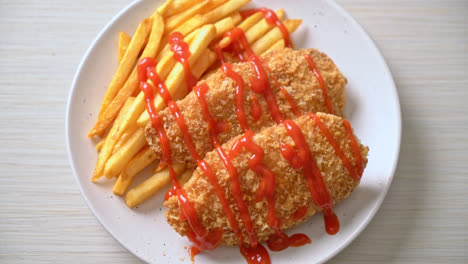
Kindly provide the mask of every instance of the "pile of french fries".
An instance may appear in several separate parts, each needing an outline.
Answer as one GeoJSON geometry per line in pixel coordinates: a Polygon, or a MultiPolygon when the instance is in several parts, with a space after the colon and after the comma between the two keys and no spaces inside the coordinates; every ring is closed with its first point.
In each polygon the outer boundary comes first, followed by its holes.
{"type": "MultiPolygon", "coordinates": [[[[223,37],[225,33],[237,27],[242,28],[254,52],[261,55],[272,50],[284,48],[285,44],[280,30],[266,21],[262,13],[258,12],[243,20],[238,11],[251,0],[169,0],[158,8],[150,18],[143,19],[132,37],[124,32],[120,32],[118,44],[118,56],[119,66],[106,91],[96,123],[87,136],[102,138],[95,148],[99,153],[92,179],[94,183],[104,176],[109,179],[117,178],[113,190],[116,195],[125,196],[125,202],[130,207],[136,206],[151,197],[164,187],[170,183],[169,171],[157,158],[146,142],[144,128],[150,119],[147,112],[143,94],[139,89],[139,83],[136,65],[140,59],[147,57],[155,58],[158,62],[156,72],[165,83],[174,100],[184,99],[191,87],[187,87],[183,66],[174,59],[167,40],[171,32],[180,32],[184,37],[184,41],[188,43],[191,54],[189,61],[194,76],[199,79],[213,71],[216,59],[213,49],[214,44],[218,44],[222,48],[229,46],[231,41],[229,37],[223,37]],[[136,186],[131,186],[136,176],[148,166],[154,166],[153,175],[136,186]]],[[[280,9],[275,12],[291,34],[302,22],[297,19],[285,19],[284,10],[280,9]]],[[[173,164],[182,185],[189,180],[193,172],[182,164],[173,164]]],[[[166,106],[160,96],[155,97],[155,108],[161,110],[166,106]]]]}

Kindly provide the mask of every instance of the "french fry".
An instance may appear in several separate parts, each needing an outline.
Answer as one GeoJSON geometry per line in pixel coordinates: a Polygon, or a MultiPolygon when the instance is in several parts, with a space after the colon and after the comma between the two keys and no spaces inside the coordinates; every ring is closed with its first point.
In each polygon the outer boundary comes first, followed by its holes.
{"type": "MultiPolygon", "coordinates": [[[[197,62],[192,72],[193,72],[194,76],[198,79],[205,73],[216,60],[216,55],[213,51],[209,50],[206,50],[204,54],[202,56],[197,62]]],[[[177,92],[172,96],[173,100],[180,100],[184,98],[188,93],[188,90],[185,82],[183,82],[181,87],[175,91],[177,92]]],[[[161,99],[161,105],[164,106],[164,105],[161,99]]],[[[140,124],[137,125],[140,126],[140,124]]]]}
{"type": "MultiPolygon", "coordinates": [[[[171,50],[170,49],[170,45],[166,42],[168,42],[168,36],[165,36],[165,39],[163,39],[163,43],[167,43],[166,44],[161,50],[155,60],[159,62],[158,65],[162,63],[160,62],[163,61],[165,57],[173,58],[173,54],[171,50]]],[[[196,30],[184,37],[184,41],[187,43],[190,43],[196,35],[200,32],[200,28],[196,30]]]]}
{"type": "MultiPolygon", "coordinates": [[[[258,12],[254,14],[245,19],[238,27],[239,28],[240,28],[245,32],[261,20],[262,20],[263,16],[264,15],[260,12],[258,12]]],[[[224,37],[219,43],[220,47],[223,48],[224,48],[230,45],[231,41],[232,40],[228,37],[224,37]]]]}
{"type": "MultiPolygon", "coordinates": [[[[146,106],[144,102],[144,95],[141,91],[136,98],[127,115],[122,122],[122,129],[124,130],[131,124],[136,123],[141,114],[145,112],[146,106]]],[[[215,31],[214,26],[208,25],[200,29],[199,34],[191,34],[185,38],[186,42],[190,40],[191,46],[195,50],[202,49],[206,45],[202,42],[210,42],[215,31]],[[198,38],[197,42],[193,42],[192,37],[194,38],[197,36],[198,38]],[[200,32],[202,30],[203,28],[203,32],[200,32]]],[[[167,68],[158,66],[166,64],[167,65],[170,63],[159,62],[157,69],[159,75],[160,73],[160,78],[163,79],[168,75],[165,72],[167,68]]],[[[165,105],[160,103],[160,105],[156,104],[156,107],[159,111],[165,105]]],[[[188,61],[192,63],[192,58],[195,54],[198,57],[201,57],[191,51],[192,55],[188,61]]],[[[196,73],[199,67],[195,66],[193,70],[194,75],[197,76],[196,73]]],[[[172,54],[170,52],[170,57],[175,65],[175,63],[172,54]]],[[[184,74],[180,74],[179,78],[184,78],[184,74]]],[[[164,61],[169,61],[168,59],[164,61]]],[[[159,96],[157,98],[161,99],[159,96]]],[[[168,89],[171,90],[171,88],[168,89]]]]}
{"type": "Polygon", "coordinates": [[[236,11],[238,12],[235,12],[231,15],[230,16],[232,19],[235,26],[236,26],[242,21],[242,17],[240,13],[241,12],[236,11]]]}
{"type": "MultiPolygon", "coordinates": [[[[161,79],[164,80],[168,75],[171,71],[176,63],[172,51],[169,50],[166,54],[162,59],[158,61],[158,65],[156,66],[156,70],[161,79]]],[[[187,38],[184,38],[184,42],[186,39],[187,38]]],[[[188,41],[185,42],[189,43],[188,41]]]]}
{"type": "Polygon", "coordinates": [[[207,12],[225,3],[230,0],[210,0],[204,11],[207,12]]]}
{"type": "MultiPolygon", "coordinates": [[[[203,55],[204,59],[200,58],[197,65],[195,65],[199,67],[194,68],[193,73],[196,78],[199,79],[203,74],[216,60],[216,55],[213,51],[208,50],[203,55]]],[[[184,98],[188,93],[188,91],[185,81],[180,88],[176,90],[176,93],[172,96],[173,100],[180,100],[184,98]]],[[[161,99],[161,105],[164,105],[162,101],[161,99]]]]}
{"type": "MultiPolygon", "coordinates": [[[[155,174],[134,188],[128,191],[127,195],[125,197],[125,201],[128,207],[132,208],[140,204],[146,200],[151,197],[164,187],[170,183],[170,177],[169,168],[165,168],[165,169],[155,174]]],[[[178,176],[184,171],[184,164],[173,164],[174,170],[178,176]]]]}
{"type": "Polygon", "coordinates": [[[282,39],[278,41],[265,51],[262,55],[263,56],[267,53],[274,50],[279,50],[285,47],[285,43],[284,39],[282,39]]]}
{"type": "MultiPolygon", "coordinates": [[[[285,47],[285,41],[278,27],[267,22],[262,12],[257,12],[244,19],[238,10],[251,0],[168,0],[155,11],[151,17],[142,20],[132,38],[122,30],[119,34],[118,53],[119,66],[112,79],[105,94],[96,123],[89,133],[87,137],[100,136],[101,140],[95,147],[99,153],[92,179],[93,183],[103,176],[109,178],[118,177],[113,189],[114,195],[125,196],[124,201],[130,209],[144,202],[170,183],[169,167],[158,161],[159,156],[152,151],[145,138],[145,127],[149,121],[144,94],[139,89],[139,80],[136,66],[139,58],[150,57],[157,60],[156,71],[160,79],[163,80],[173,100],[180,100],[187,96],[191,87],[186,87],[184,66],[177,62],[168,42],[170,34],[177,31],[184,36],[184,41],[189,44],[190,55],[188,60],[194,76],[198,79],[205,77],[215,68],[216,54],[211,49],[214,39],[223,49],[231,44],[231,39],[223,36],[229,31],[237,27],[242,28],[254,54],[262,54],[285,47]],[[130,186],[139,173],[151,164],[155,164],[152,176],[130,190],[130,186]]],[[[185,164],[172,164],[182,186],[188,182],[193,175],[194,169],[185,169],[185,164]]],[[[303,20],[293,19],[285,20],[285,11],[280,9],[275,12],[290,33],[294,32],[303,20]]],[[[155,93],[154,103],[157,112],[167,106],[159,93],[155,93]]]]}
{"type": "Polygon", "coordinates": [[[152,172],[155,173],[156,173],[162,170],[167,167],[167,165],[161,162],[159,163],[153,168],[152,172]]]}
{"type": "Polygon", "coordinates": [[[107,161],[112,153],[112,149],[115,143],[116,139],[116,135],[120,128],[120,124],[122,119],[126,114],[130,108],[135,98],[130,96],[127,100],[124,106],[115,121],[104,142],[104,144],[98,156],[97,164],[93,173],[92,181],[94,182],[103,176],[104,169],[107,161]]]}
{"type": "Polygon", "coordinates": [[[236,27],[236,25],[240,22],[242,18],[239,12],[235,12],[229,16],[222,19],[214,23],[216,30],[217,30],[216,39],[220,38],[227,32],[232,29],[236,27]]]}
{"type": "MultiPolygon", "coordinates": [[[[199,29],[194,31],[186,36],[184,39],[185,42],[191,44],[194,39],[200,32],[201,28],[199,29]]],[[[172,51],[171,52],[172,54],[172,51]]]]}
{"type": "MultiPolygon", "coordinates": [[[[117,115],[124,103],[127,98],[135,93],[135,92],[139,87],[138,75],[136,67],[134,67],[133,71],[128,79],[112,101],[108,106],[100,117],[98,122],[93,129],[92,132],[96,134],[99,134],[109,126],[113,123],[112,122],[117,115]]],[[[153,21],[151,32],[148,43],[143,52],[141,57],[155,57],[160,44],[160,41],[163,33],[163,29],[164,23],[163,19],[157,12],[152,21],[153,21]]],[[[127,128],[125,127],[121,133],[127,128]]]]}
{"type": "MultiPolygon", "coordinates": [[[[159,54],[157,58],[156,57],[156,61],[159,61],[156,69],[159,76],[162,80],[166,79],[166,78],[176,63],[175,59],[174,58],[174,54],[170,49],[170,47],[168,43],[159,54]]],[[[202,28],[195,30],[184,38],[184,42],[189,43],[187,44],[192,44],[194,38],[200,34],[206,34],[206,32],[202,32],[202,28]]],[[[207,27],[203,27],[204,31],[206,31],[207,27]]]]}
{"type": "Polygon", "coordinates": [[[206,19],[206,23],[213,23],[216,21],[221,19],[234,12],[238,10],[251,1],[249,0],[237,0],[233,1],[228,1],[203,15],[206,19]]]}
{"type": "MultiPolygon", "coordinates": [[[[202,27],[199,34],[193,40],[189,47],[191,55],[189,58],[189,62],[193,69],[194,62],[198,60],[200,56],[207,48],[210,43],[214,38],[216,34],[216,30],[214,26],[210,24],[202,27]]],[[[177,63],[174,67],[169,75],[166,79],[165,83],[168,90],[172,95],[176,93],[175,91],[180,87],[185,78],[184,69],[181,63],[177,63]]],[[[144,113],[140,116],[141,122],[137,122],[140,124],[146,124],[147,121],[149,121],[149,116],[147,112],[143,108],[144,113]]],[[[159,95],[155,99],[155,104],[158,110],[158,104],[162,101],[159,95]]],[[[137,99],[140,97],[138,95],[137,99]]]]}
{"type": "MultiPolygon", "coordinates": [[[[141,92],[139,92],[134,102],[128,112],[129,112],[122,122],[122,130],[126,130],[130,126],[136,122],[140,116],[145,110],[146,106],[144,102],[144,94],[141,92]]],[[[173,53],[170,50],[168,45],[168,50],[166,54],[163,59],[155,59],[159,62],[156,69],[158,74],[160,78],[164,80],[169,72],[173,67],[176,62],[173,57],[173,53]]],[[[200,33],[201,29],[192,33],[183,39],[186,43],[191,43],[197,34],[200,33]]]]}
{"type": "Polygon", "coordinates": [[[131,40],[131,37],[123,31],[120,31],[119,35],[118,54],[118,60],[120,64],[131,40]]]}
{"type": "MultiPolygon", "coordinates": [[[[263,54],[265,51],[279,40],[283,38],[283,37],[280,30],[276,27],[272,29],[267,33],[255,42],[253,43],[252,48],[253,52],[257,54],[263,54]]],[[[283,22],[285,26],[288,30],[289,32],[290,33],[294,32],[302,22],[302,20],[298,19],[288,19],[283,22]]]]}
{"type": "MultiPolygon", "coordinates": [[[[125,130],[121,135],[114,147],[112,153],[113,154],[118,151],[121,147],[121,146],[125,144],[136,131],[138,128],[139,127],[134,124],[132,125],[126,129],[125,130]]],[[[121,126],[123,129],[123,118],[121,122],[121,126]]],[[[127,113],[128,115],[128,112],[127,113]]]]}
{"type": "Polygon", "coordinates": [[[235,26],[231,17],[227,17],[219,21],[214,24],[216,29],[216,35],[215,39],[221,38],[226,32],[234,28],[235,26]]]}
{"type": "MultiPolygon", "coordinates": [[[[109,124],[102,128],[100,124],[102,120],[104,112],[112,101],[118,92],[122,87],[126,81],[130,74],[141,50],[147,42],[148,38],[151,28],[152,23],[152,19],[144,19],[138,27],[136,32],[129,45],[127,50],[106,92],[100,111],[97,122],[94,128],[89,132],[88,137],[92,137],[96,135],[102,135],[107,127],[111,125],[109,124]],[[97,128],[100,128],[98,131],[97,128]]],[[[117,116],[115,114],[114,118],[117,116]]]]}
{"type": "Polygon", "coordinates": [[[188,180],[192,177],[194,170],[188,169],[180,176],[179,182],[181,185],[181,186],[185,185],[186,182],[188,182],[188,180]]]}
{"type": "MultiPolygon", "coordinates": [[[[114,153],[105,166],[105,170],[112,170],[103,173],[110,176],[118,174],[128,162],[132,159],[134,154],[140,150],[146,143],[146,141],[144,133],[136,133],[127,141],[114,153]],[[133,154],[125,155],[125,154],[129,149],[133,151],[133,154]],[[116,164],[124,164],[119,168],[115,168],[116,164]]],[[[211,51],[205,48],[205,51],[197,61],[192,70],[195,77],[199,78],[213,63],[216,59],[216,55],[211,51]]],[[[141,105],[142,108],[141,113],[145,110],[144,97],[143,93],[139,93],[139,97],[142,97],[140,104],[136,104],[137,100],[136,98],[126,112],[129,113],[124,117],[128,117],[127,121],[132,124],[136,121],[139,115],[130,116],[133,107],[133,111],[141,105]]],[[[175,101],[182,98],[186,95],[179,93],[174,96],[175,101]]],[[[164,105],[162,101],[158,104],[155,104],[158,110],[162,109],[164,105]]],[[[178,90],[186,92],[187,89],[184,81],[181,89],[178,90]]],[[[124,125],[123,122],[126,120],[122,120],[121,123],[122,130],[124,125]]],[[[144,129],[140,128],[139,131],[144,129]]]]}
{"type": "Polygon", "coordinates": [[[97,151],[99,152],[102,148],[105,142],[106,138],[104,138],[98,143],[97,143],[95,147],[96,151],[97,151]]]}
{"type": "MultiPolygon", "coordinates": [[[[190,18],[196,15],[200,15],[201,13],[205,13],[223,4],[229,0],[205,0],[198,4],[195,1],[192,7],[186,10],[172,16],[167,19],[166,35],[163,42],[167,42],[169,33],[176,31],[183,34],[185,37],[189,32],[186,33],[176,29],[176,28],[184,23],[190,18]],[[203,5],[200,9],[198,5],[203,5]],[[205,5],[204,2],[208,2],[205,5]]],[[[200,27],[204,25],[204,23],[200,23],[199,26],[200,27]]],[[[198,19],[197,22],[201,22],[198,19]]]]}
{"type": "Polygon", "coordinates": [[[156,154],[147,146],[140,151],[128,164],[124,170],[121,173],[117,181],[114,186],[113,191],[116,195],[122,196],[127,190],[136,175],[147,166],[157,159],[156,154]]]}
{"type": "MultiPolygon", "coordinates": [[[[254,42],[258,39],[263,36],[270,30],[274,27],[277,27],[273,24],[269,24],[266,20],[267,19],[263,18],[257,23],[244,33],[246,37],[250,44],[254,42]]],[[[284,20],[285,14],[284,10],[280,9],[276,11],[275,12],[277,16],[281,21],[284,20]]]]}
{"type": "Polygon", "coordinates": [[[157,13],[156,12],[153,16],[153,25],[150,37],[148,44],[144,50],[142,56],[140,57],[152,57],[152,58],[156,57],[158,51],[161,43],[162,36],[164,32],[165,23],[163,17],[157,13]]]}
{"type": "Polygon", "coordinates": [[[171,7],[173,0],[167,0],[165,3],[158,8],[157,9],[155,13],[157,12],[158,13],[162,16],[165,17],[169,16],[167,15],[168,11],[171,7]]]}
{"type": "Polygon", "coordinates": [[[180,13],[176,14],[173,16],[167,18],[166,20],[165,27],[165,31],[167,32],[171,32],[176,28],[182,24],[191,17],[197,14],[200,14],[204,9],[210,1],[206,0],[205,0],[194,5],[188,9],[180,13]]]}
{"type": "Polygon", "coordinates": [[[194,30],[206,24],[213,23],[219,20],[236,11],[251,1],[249,0],[238,0],[234,1],[229,1],[223,4],[204,14],[199,14],[186,21],[185,23],[178,27],[177,27],[175,31],[179,32],[184,36],[188,34],[194,30]]]}
{"type": "MultiPolygon", "coordinates": [[[[137,97],[136,97],[134,102],[130,108],[127,115],[126,115],[122,121],[122,128],[128,127],[135,124],[140,116],[145,110],[146,109],[144,93],[140,92],[137,97]]],[[[138,126],[140,127],[144,127],[144,125],[142,126],[138,126]]]]}
{"type": "Polygon", "coordinates": [[[134,156],[137,153],[147,144],[144,134],[144,128],[139,128],[125,144],[121,146],[121,148],[109,158],[105,166],[104,171],[104,175],[108,178],[117,177],[123,169],[134,156]]]}
{"type": "MultiPolygon", "coordinates": [[[[196,78],[200,78],[203,74],[216,60],[216,54],[210,50],[206,50],[197,62],[197,64],[193,68],[192,72],[196,78]]],[[[185,81],[179,88],[175,90],[174,94],[171,94],[173,100],[181,100],[187,95],[188,91],[185,81]]],[[[159,111],[163,109],[165,105],[161,97],[157,97],[155,104],[156,109],[159,111]]],[[[145,111],[141,116],[138,122],[138,127],[144,127],[149,120],[146,120],[144,115],[145,111]]]]}
{"type": "MultiPolygon", "coordinates": [[[[253,43],[254,42],[275,26],[268,23],[261,12],[257,12],[244,20],[239,26],[245,33],[246,38],[249,43],[253,43]]],[[[221,40],[219,44],[221,48],[225,48],[231,43],[231,39],[228,37],[226,37],[221,40]]],[[[277,16],[280,20],[283,20],[285,16],[285,13],[283,9],[280,9],[275,12],[277,16]]]]}
{"type": "Polygon", "coordinates": [[[246,18],[239,26],[239,28],[244,29],[242,30],[246,31],[252,27],[265,17],[264,16],[263,13],[259,12],[257,12],[246,18]]]}
{"type": "MultiPolygon", "coordinates": [[[[165,34],[163,38],[162,43],[166,43],[167,44],[163,46],[159,52],[157,58],[156,56],[156,61],[160,61],[171,53],[170,46],[168,42],[170,33],[166,34],[165,34]]],[[[200,27],[191,32],[181,32],[176,29],[172,32],[178,32],[182,34],[185,37],[189,35],[191,33],[193,33],[198,30],[203,26],[203,23],[200,23],[200,27]]],[[[196,17],[198,17],[201,15],[199,14],[196,15],[187,21],[191,20],[196,17]]],[[[184,41],[187,42],[189,42],[184,39],[184,41]]],[[[198,23],[200,22],[195,22],[198,23]]]]}
{"type": "MultiPolygon", "coordinates": [[[[186,17],[184,18],[186,19],[180,19],[180,17],[178,22],[177,20],[177,26],[173,27],[166,27],[166,32],[168,33],[176,31],[180,33],[181,33],[180,30],[176,30],[178,26],[182,25],[185,22],[191,17],[195,15],[199,15],[199,14],[208,12],[217,7],[227,2],[229,0],[208,0],[206,5],[205,5],[194,13],[193,10],[191,15],[187,15],[183,13],[188,13],[191,11],[187,10],[181,13],[168,18],[168,22],[166,23],[171,23],[176,24],[176,22],[169,21],[170,20],[176,20],[176,16],[186,17]]],[[[235,17],[237,23],[237,19],[241,19],[240,13],[235,17]]],[[[167,36],[170,34],[166,34],[166,38],[165,39],[167,43],[167,36]]],[[[200,28],[204,23],[200,24],[200,28]]],[[[191,8],[195,8],[196,5],[195,5],[191,8]]],[[[184,36],[188,34],[183,34],[184,36]]],[[[206,1],[203,1],[201,4],[206,1]]]]}
{"type": "Polygon", "coordinates": [[[164,17],[168,17],[174,15],[183,11],[191,7],[192,6],[197,3],[197,0],[172,0],[166,5],[161,6],[163,7],[158,8],[158,12],[164,17]]]}

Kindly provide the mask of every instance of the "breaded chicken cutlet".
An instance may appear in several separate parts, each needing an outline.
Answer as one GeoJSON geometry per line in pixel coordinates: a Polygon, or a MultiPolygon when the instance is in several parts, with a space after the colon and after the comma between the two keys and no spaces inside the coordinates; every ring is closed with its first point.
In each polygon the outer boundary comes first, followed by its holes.
{"type": "MultiPolygon", "coordinates": [[[[303,169],[294,169],[288,160],[283,157],[281,151],[281,143],[296,145],[285,128],[285,124],[281,123],[267,128],[253,136],[253,142],[263,148],[265,155],[262,161],[275,175],[275,182],[274,191],[276,204],[275,213],[282,222],[281,229],[289,229],[303,222],[317,212],[323,210],[313,200],[304,175],[303,169]],[[292,216],[301,207],[307,207],[306,215],[299,220],[292,216]]],[[[314,156],[323,179],[324,184],[334,204],[348,197],[355,187],[359,184],[359,180],[353,178],[350,172],[331,144],[325,133],[319,128],[318,123],[309,115],[305,115],[293,121],[302,132],[307,144],[314,156]]],[[[197,168],[194,172],[192,178],[182,187],[196,210],[198,219],[208,231],[222,228],[222,237],[221,244],[228,245],[237,245],[238,241],[223,211],[222,206],[212,186],[201,169],[197,168]]],[[[259,242],[266,241],[274,231],[268,224],[267,217],[268,204],[265,198],[257,202],[256,195],[262,176],[249,169],[248,161],[252,153],[248,151],[243,151],[231,161],[237,170],[243,198],[246,203],[259,242]]],[[[319,113],[316,116],[330,133],[354,168],[358,167],[355,157],[358,148],[353,150],[349,136],[345,130],[342,118],[334,115],[319,113]]],[[[243,227],[233,194],[229,175],[217,152],[208,152],[204,159],[211,166],[235,216],[240,225],[244,237],[248,236],[243,227]]],[[[167,208],[166,217],[168,222],[180,235],[186,235],[188,228],[187,222],[180,219],[180,206],[177,196],[172,196],[164,204],[167,208]]],[[[364,146],[355,138],[361,155],[363,169],[367,163],[368,147],[364,146]]],[[[227,153],[242,135],[228,141],[222,147],[227,153]]],[[[248,243],[248,239],[243,242],[248,243]]]]}
{"type": "MultiPolygon", "coordinates": [[[[309,68],[304,55],[308,53],[313,59],[326,84],[328,97],[331,103],[334,114],[341,116],[345,103],[345,92],[344,87],[347,81],[329,57],[315,49],[294,50],[288,48],[267,53],[263,59],[267,69],[271,89],[284,119],[294,118],[294,114],[287,99],[275,80],[276,79],[292,98],[299,109],[304,113],[327,112],[327,107],[317,78],[309,68]]],[[[220,69],[198,84],[205,82],[210,88],[205,95],[210,113],[217,120],[222,120],[228,129],[218,135],[220,143],[224,143],[243,132],[240,126],[236,113],[235,97],[237,84],[220,69]]],[[[197,150],[201,157],[213,149],[208,130],[207,123],[203,117],[202,111],[197,97],[194,92],[190,92],[184,99],[177,102],[187,124],[189,132],[197,150]]],[[[247,121],[252,131],[256,133],[272,125],[276,124],[269,112],[266,101],[261,94],[255,94],[262,111],[259,119],[255,121],[251,114],[252,98],[254,94],[251,90],[251,78],[256,76],[252,62],[232,64],[232,69],[241,75],[245,85],[243,100],[247,121]]],[[[170,142],[172,161],[178,163],[185,163],[189,165],[195,165],[184,140],[182,133],[172,113],[167,107],[159,113],[170,142]]],[[[149,122],[146,128],[146,138],[151,149],[160,157],[161,149],[158,136],[156,132],[149,122]]]]}

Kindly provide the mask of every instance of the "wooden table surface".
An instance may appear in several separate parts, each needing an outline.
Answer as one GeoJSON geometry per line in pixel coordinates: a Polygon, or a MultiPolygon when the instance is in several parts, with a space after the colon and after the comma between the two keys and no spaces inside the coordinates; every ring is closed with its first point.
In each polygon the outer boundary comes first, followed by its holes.
{"type": "MultiPolygon", "coordinates": [[[[378,44],[393,73],[399,92],[403,121],[401,155],[393,184],[381,208],[372,222],[354,242],[330,262],[337,263],[467,263],[468,255],[468,156],[468,0],[415,0],[411,1],[339,0],[341,4],[360,22],[378,44]]],[[[131,0],[82,0],[76,1],[0,0],[0,263],[140,263],[140,261],[116,242],[100,225],[83,200],[73,177],[66,153],[64,126],[66,102],[74,72],[85,51],[98,32],[116,13],[128,4],[131,0]]]]}

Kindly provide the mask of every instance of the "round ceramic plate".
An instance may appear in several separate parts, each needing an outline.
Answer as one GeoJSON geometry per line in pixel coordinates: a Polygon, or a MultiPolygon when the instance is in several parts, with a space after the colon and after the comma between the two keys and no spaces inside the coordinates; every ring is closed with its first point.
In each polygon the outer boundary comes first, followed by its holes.
{"type": "MultiPolygon", "coordinates": [[[[315,216],[289,233],[306,233],[311,239],[313,243],[297,248],[290,248],[281,252],[271,252],[272,263],[314,263],[326,261],[348,245],[366,226],[379,208],[391,183],[398,158],[400,142],[401,123],[399,103],[397,93],[390,71],[376,46],[356,21],[345,11],[333,1],[325,0],[298,0],[285,2],[280,0],[255,0],[248,7],[266,6],[272,9],[284,8],[289,18],[302,18],[303,22],[298,31],[292,34],[293,41],[298,48],[317,48],[329,55],[348,79],[346,90],[347,99],[346,114],[352,124],[356,134],[370,149],[368,165],[362,178],[361,183],[349,198],[336,206],[336,212],[341,222],[341,231],[332,237],[325,233],[322,216],[315,216]]],[[[90,208],[98,219],[114,238],[130,251],[143,260],[152,263],[190,263],[187,251],[184,247],[190,245],[187,239],[178,235],[165,221],[163,204],[163,191],[134,210],[129,209],[121,198],[112,194],[112,182],[95,184],[90,181],[97,157],[94,147],[95,143],[86,136],[95,122],[104,93],[118,65],[117,56],[118,31],[133,33],[141,19],[150,16],[162,1],[144,0],[135,2],[122,11],[102,30],[85,55],[76,73],[68,103],[66,122],[66,134],[69,155],[73,171],[82,193],[90,208]]],[[[245,263],[237,248],[221,247],[217,249],[196,256],[196,263],[245,263]]]]}

